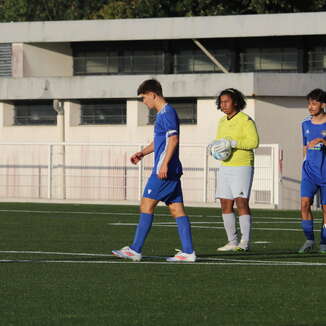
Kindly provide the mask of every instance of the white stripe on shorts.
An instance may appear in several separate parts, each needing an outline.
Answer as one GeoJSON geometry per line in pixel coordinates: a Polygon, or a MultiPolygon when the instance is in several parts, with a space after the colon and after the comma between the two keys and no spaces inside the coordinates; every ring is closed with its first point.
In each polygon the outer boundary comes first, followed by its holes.
{"type": "Polygon", "coordinates": [[[216,191],[216,198],[234,199],[237,198],[248,198],[249,200],[253,180],[254,170],[253,166],[220,166],[217,174],[216,191]]]}

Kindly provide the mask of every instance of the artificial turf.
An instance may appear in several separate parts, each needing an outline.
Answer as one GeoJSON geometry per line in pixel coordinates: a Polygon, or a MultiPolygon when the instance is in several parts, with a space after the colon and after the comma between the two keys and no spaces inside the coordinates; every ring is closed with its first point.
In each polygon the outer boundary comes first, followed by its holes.
{"type": "Polygon", "coordinates": [[[110,255],[112,250],[130,244],[138,217],[138,208],[134,206],[34,204],[2,203],[0,207],[0,262],[0,325],[126,325],[131,326],[144,325],[173,325],[270,326],[326,326],[326,318],[322,308],[325,297],[324,285],[326,278],[326,256],[315,252],[311,254],[296,254],[297,250],[304,240],[297,211],[261,210],[254,211],[253,240],[252,250],[247,253],[218,253],[215,248],[226,241],[219,210],[211,208],[186,208],[193,223],[193,236],[199,263],[173,264],[165,262],[164,257],[174,254],[174,249],[180,246],[176,229],[165,207],[158,207],[154,225],[143,250],[144,258],[141,263],[125,262],[110,255]]]}

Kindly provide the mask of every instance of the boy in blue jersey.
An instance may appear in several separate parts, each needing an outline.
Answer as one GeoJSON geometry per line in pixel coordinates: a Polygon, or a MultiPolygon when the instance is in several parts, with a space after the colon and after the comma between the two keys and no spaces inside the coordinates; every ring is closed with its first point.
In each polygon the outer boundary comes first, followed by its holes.
{"type": "Polygon", "coordinates": [[[320,253],[326,253],[326,114],[324,111],[326,93],[320,89],[315,89],[307,95],[308,105],[310,116],[302,122],[302,132],[305,157],[302,168],[301,195],[301,205],[302,227],[307,240],[299,250],[299,253],[309,252],[314,248],[315,242],[313,227],[313,216],[311,210],[314,196],[319,189],[321,197],[321,203],[323,210],[323,223],[321,228],[320,249],[320,253]]]}
{"type": "Polygon", "coordinates": [[[176,111],[164,99],[160,83],[157,80],[151,79],[143,82],[139,87],[137,93],[142,99],[143,103],[150,109],[155,109],[157,113],[154,129],[154,141],[141,151],[136,153],[131,156],[131,163],[136,164],[145,156],[154,152],[154,166],[150,177],[144,190],[143,196],[141,200],[139,225],[137,227],[132,245],[124,247],[119,250],[113,250],[112,252],[115,256],[136,261],[140,261],[142,257],[141,252],[146,238],[151,228],[154,215],[154,209],[160,201],[165,202],[176,221],[181,242],[182,248],[175,256],[167,258],[167,261],[194,262],[197,259],[193,248],[190,221],[184,210],[182,190],[180,178],[182,174],[182,167],[179,157],[179,120],[176,111]]]}

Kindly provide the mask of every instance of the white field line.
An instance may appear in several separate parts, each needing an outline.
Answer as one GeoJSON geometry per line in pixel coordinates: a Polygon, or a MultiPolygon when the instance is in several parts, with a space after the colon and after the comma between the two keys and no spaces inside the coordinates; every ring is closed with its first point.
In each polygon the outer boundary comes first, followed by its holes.
{"type": "MultiPolygon", "coordinates": [[[[100,215],[106,215],[129,216],[136,216],[140,215],[136,212],[135,213],[125,212],[102,212],[80,211],[61,211],[39,210],[24,210],[4,209],[0,209],[0,212],[17,213],[29,213],[52,214],[60,214],[62,213],[67,214],[100,215]]],[[[261,217],[253,216],[254,220],[258,219],[279,220],[292,220],[292,218],[276,217],[275,216],[271,217],[261,217]]],[[[219,215],[202,215],[190,214],[189,217],[195,217],[202,218],[200,217],[216,218],[220,218],[223,216],[219,215]]],[[[172,217],[168,214],[165,214],[155,213],[155,216],[170,217],[172,217]]],[[[321,221],[321,218],[315,218],[315,221],[321,221]]],[[[299,221],[301,220],[297,217],[293,217],[293,219],[297,219],[299,221]]]]}
{"type": "Polygon", "coordinates": [[[86,264],[138,264],[161,265],[185,265],[189,266],[208,265],[228,265],[232,266],[236,265],[241,266],[296,266],[294,267],[303,266],[315,266],[319,267],[322,266],[326,266],[326,263],[320,263],[288,262],[255,262],[251,263],[245,262],[227,262],[229,261],[203,262],[199,261],[194,263],[189,262],[185,263],[177,262],[161,262],[145,261],[137,262],[123,261],[116,260],[118,261],[109,260],[111,261],[88,261],[78,260],[80,261],[72,260],[37,260],[19,259],[19,260],[1,259],[0,263],[51,263],[86,264]]]}
{"type": "Polygon", "coordinates": [[[20,254],[37,254],[56,255],[64,255],[77,256],[81,256],[108,257],[113,257],[113,255],[111,254],[103,254],[85,253],[80,253],[62,252],[57,252],[39,251],[0,251],[0,255],[1,253],[20,254]]]}
{"type": "MultiPolygon", "coordinates": [[[[281,261],[273,261],[242,259],[216,258],[198,258],[197,263],[185,263],[187,265],[243,265],[248,266],[252,265],[257,266],[326,266],[326,263],[312,262],[303,262],[281,261]]],[[[124,264],[128,263],[137,264],[164,264],[169,265],[173,264],[178,265],[184,265],[184,263],[177,262],[156,262],[150,261],[132,262],[120,259],[114,260],[100,260],[95,261],[81,260],[58,260],[40,259],[36,260],[30,259],[1,259],[0,263],[55,263],[100,264],[124,264]]],[[[111,257],[116,258],[110,254],[79,253],[61,252],[35,251],[0,251],[0,253],[23,254],[32,254],[63,255],[76,256],[111,257]]],[[[166,257],[154,256],[146,256],[143,258],[166,259],[166,257]]]]}
{"type": "MultiPolygon", "coordinates": [[[[300,221],[287,221],[289,222],[283,221],[273,221],[269,222],[263,221],[253,221],[253,224],[295,224],[299,225],[300,223],[300,221]]],[[[216,225],[223,225],[223,221],[209,221],[191,221],[191,225],[209,224],[216,225]]],[[[176,225],[176,222],[174,221],[170,222],[154,222],[153,225],[176,225]]],[[[120,223],[122,225],[126,223],[124,222],[119,222],[115,223],[109,223],[113,225],[115,224],[119,224],[120,223]]]]}
{"type": "MultiPolygon", "coordinates": [[[[260,228],[252,227],[252,230],[271,231],[287,231],[302,232],[302,229],[298,229],[280,228],[260,228]]],[[[223,226],[219,227],[213,226],[204,226],[192,225],[192,228],[205,229],[224,229],[224,227],[223,226]]],[[[139,224],[137,223],[108,223],[108,225],[115,226],[136,226],[139,224]]],[[[153,225],[151,226],[158,227],[168,227],[175,228],[176,226],[175,224],[171,225],[170,224],[158,223],[153,223],[153,225]]],[[[320,232],[320,230],[316,230],[316,232],[320,232]]]]}
{"type": "MultiPolygon", "coordinates": [[[[33,210],[10,210],[0,209],[0,212],[17,213],[30,213],[51,214],[62,214],[60,213],[69,214],[77,214],[82,215],[80,214],[87,215],[107,215],[128,216],[137,216],[140,214],[136,212],[135,213],[125,212],[98,212],[92,211],[94,212],[88,211],[53,211],[47,210],[49,211],[33,210]]],[[[154,215],[158,216],[162,216],[171,217],[171,215],[169,214],[163,214],[157,213],[154,215]]],[[[204,217],[204,215],[189,215],[189,217],[204,217]]]]}

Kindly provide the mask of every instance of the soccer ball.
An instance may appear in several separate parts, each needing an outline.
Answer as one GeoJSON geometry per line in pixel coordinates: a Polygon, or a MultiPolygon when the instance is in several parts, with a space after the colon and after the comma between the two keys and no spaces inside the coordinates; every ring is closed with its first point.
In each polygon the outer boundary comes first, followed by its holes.
{"type": "Polygon", "coordinates": [[[223,161],[229,158],[231,154],[232,150],[231,144],[230,140],[221,138],[223,139],[214,140],[209,146],[209,150],[210,154],[214,159],[223,161]]]}

